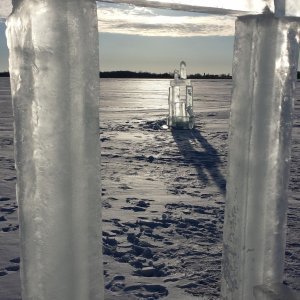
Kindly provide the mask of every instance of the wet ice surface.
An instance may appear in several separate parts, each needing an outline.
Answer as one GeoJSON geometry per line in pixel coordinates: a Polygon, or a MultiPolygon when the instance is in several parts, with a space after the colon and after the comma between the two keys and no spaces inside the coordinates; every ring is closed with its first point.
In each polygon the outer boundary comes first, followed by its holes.
{"type": "MultiPolygon", "coordinates": [[[[102,179],[103,219],[103,240],[104,250],[106,299],[132,300],[141,299],[197,299],[204,295],[209,299],[218,299],[219,295],[222,242],[222,229],[227,156],[227,138],[231,85],[231,80],[212,81],[214,80],[194,81],[194,109],[196,117],[196,129],[192,131],[170,131],[162,128],[168,113],[168,92],[169,80],[118,80],[102,79],[101,84],[100,134],[102,157],[101,169],[102,179]]],[[[20,299],[17,205],[15,198],[15,175],[13,155],[13,130],[8,79],[0,78],[0,215],[0,299],[20,299]]],[[[299,222],[300,214],[300,137],[300,98],[299,84],[295,112],[288,219],[288,232],[286,258],[286,281],[292,288],[300,290],[300,226],[299,222]]]]}

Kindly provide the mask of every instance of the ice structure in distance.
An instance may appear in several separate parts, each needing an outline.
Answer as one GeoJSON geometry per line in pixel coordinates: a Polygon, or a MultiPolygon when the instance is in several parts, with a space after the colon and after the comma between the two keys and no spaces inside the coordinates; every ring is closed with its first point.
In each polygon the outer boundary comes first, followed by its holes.
{"type": "Polygon", "coordinates": [[[180,79],[185,79],[183,80],[187,79],[186,66],[186,64],[183,60],[180,64],[180,79]]]}
{"type": "Polygon", "coordinates": [[[9,59],[13,105],[15,121],[15,157],[17,173],[17,197],[19,206],[22,299],[55,300],[103,300],[103,269],[101,259],[101,221],[99,149],[99,76],[99,58],[96,2],[89,0],[46,0],[40,1],[24,0],[15,2],[14,11],[7,21],[7,37],[10,54],[9,59]]]}
{"type": "Polygon", "coordinates": [[[234,300],[236,299],[253,300],[253,287],[283,283],[286,233],[287,191],[289,179],[291,136],[299,46],[299,21],[288,18],[278,18],[272,14],[263,14],[256,16],[245,16],[237,18],[233,65],[233,89],[231,107],[230,132],[229,139],[229,162],[227,179],[225,216],[223,234],[222,299],[234,300]]]}
{"type": "Polygon", "coordinates": [[[187,79],[186,70],[186,64],[183,60],[180,64],[180,71],[176,70],[174,72],[174,80],[170,80],[169,95],[168,99],[169,103],[169,109],[168,126],[173,128],[184,129],[192,129],[194,126],[193,101],[193,88],[191,84],[191,81],[187,79]]]}

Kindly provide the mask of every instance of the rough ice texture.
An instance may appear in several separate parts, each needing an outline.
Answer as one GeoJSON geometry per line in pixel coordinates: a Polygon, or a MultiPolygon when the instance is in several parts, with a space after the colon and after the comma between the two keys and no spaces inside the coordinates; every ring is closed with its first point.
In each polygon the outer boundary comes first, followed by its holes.
{"type": "Polygon", "coordinates": [[[124,3],[133,4],[139,6],[150,7],[163,8],[176,9],[186,11],[190,11],[203,13],[220,14],[258,14],[263,12],[267,7],[269,11],[274,11],[274,4],[273,0],[251,0],[253,1],[245,0],[232,1],[226,0],[101,0],[101,2],[118,3],[124,3]]]}
{"type": "Polygon", "coordinates": [[[255,300],[282,300],[286,299],[291,300],[295,300],[300,299],[300,293],[295,291],[293,291],[287,286],[283,284],[275,284],[271,285],[267,285],[255,286],[254,289],[254,296],[255,300]]]}
{"type": "MultiPolygon", "coordinates": [[[[276,11],[276,16],[285,16],[300,17],[300,8],[298,0],[253,0],[251,1],[245,0],[234,1],[222,0],[162,0],[102,0],[96,2],[121,3],[133,4],[138,6],[162,8],[176,9],[186,11],[191,11],[203,13],[220,14],[247,15],[245,14],[258,14],[266,10],[273,12],[276,11]]],[[[0,5],[0,17],[6,18],[11,12],[12,7],[11,0],[1,0],[0,5]]]]}
{"type": "Polygon", "coordinates": [[[227,187],[227,196],[225,213],[222,287],[222,298],[232,300],[239,299],[248,300],[253,299],[253,287],[258,285],[282,282],[285,250],[285,235],[287,200],[287,188],[289,175],[290,147],[294,93],[297,67],[299,46],[297,37],[298,23],[277,19],[271,15],[241,17],[237,20],[233,67],[233,94],[232,98],[229,153],[229,165],[227,187]]]}
{"type": "Polygon", "coordinates": [[[300,17],[300,5],[299,0],[286,0],[285,3],[286,6],[285,11],[285,15],[288,16],[295,16],[300,17]]]}
{"type": "Polygon", "coordinates": [[[180,64],[180,78],[185,80],[186,79],[187,79],[186,64],[183,60],[180,64]]]}
{"type": "Polygon", "coordinates": [[[280,17],[284,16],[293,17],[300,17],[300,5],[299,0],[274,0],[276,9],[275,10],[276,15],[280,17]]]}
{"type": "Polygon", "coordinates": [[[1,0],[0,3],[0,18],[4,18],[8,17],[12,10],[12,1],[10,0],[1,0]]]}
{"type": "Polygon", "coordinates": [[[91,299],[103,299],[101,263],[101,241],[99,188],[99,139],[98,98],[99,93],[98,80],[98,38],[96,8],[96,2],[88,0],[49,0],[43,1],[26,0],[16,2],[13,13],[7,21],[7,32],[10,55],[9,59],[15,126],[15,156],[18,182],[17,187],[21,236],[21,263],[22,299],[54,299],[74,300],[91,299]]]}
{"type": "MultiPolygon", "coordinates": [[[[236,1],[220,0],[162,0],[102,0],[96,2],[121,3],[133,4],[139,6],[148,7],[165,8],[204,13],[219,14],[245,15],[250,14],[259,14],[266,10],[272,12],[276,11],[276,16],[281,16],[300,17],[300,8],[298,0],[284,0],[286,1],[278,0],[253,0],[251,1],[245,0],[236,1]]],[[[1,0],[0,5],[0,17],[7,18],[11,12],[12,8],[12,0],[1,0]]]]}

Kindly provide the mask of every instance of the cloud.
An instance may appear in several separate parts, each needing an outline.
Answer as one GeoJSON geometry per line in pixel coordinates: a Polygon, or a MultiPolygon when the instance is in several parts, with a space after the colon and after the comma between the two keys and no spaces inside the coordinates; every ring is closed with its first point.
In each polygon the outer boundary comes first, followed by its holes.
{"type": "Polygon", "coordinates": [[[178,15],[178,13],[161,15],[157,14],[157,10],[146,8],[140,8],[132,6],[126,6],[122,5],[118,6],[99,5],[98,8],[98,24],[99,32],[126,34],[140,35],[145,36],[178,37],[207,36],[230,36],[234,35],[234,22],[235,18],[227,16],[192,14],[185,14],[178,15]]]}
{"type": "MultiPolygon", "coordinates": [[[[132,5],[120,4],[107,4],[99,2],[98,7],[98,24],[99,32],[137,35],[148,36],[173,37],[211,36],[230,36],[234,35],[234,18],[229,16],[192,14],[173,12],[140,7],[136,7],[132,5]]],[[[11,0],[0,0],[0,21],[5,19],[11,12],[12,9],[11,0]]]]}

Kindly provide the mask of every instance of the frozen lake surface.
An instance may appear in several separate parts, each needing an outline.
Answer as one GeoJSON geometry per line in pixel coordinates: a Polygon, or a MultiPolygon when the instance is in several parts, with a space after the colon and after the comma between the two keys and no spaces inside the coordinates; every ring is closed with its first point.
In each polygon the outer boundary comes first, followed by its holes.
{"type": "MultiPolygon", "coordinates": [[[[115,79],[100,79],[100,118],[101,164],[103,212],[103,235],[106,300],[165,299],[218,299],[221,273],[222,230],[226,183],[228,125],[231,93],[231,80],[194,80],[194,110],[196,117],[196,128],[191,131],[171,131],[162,129],[168,110],[168,94],[169,80],[115,79]]],[[[17,204],[15,194],[16,173],[14,168],[13,147],[13,119],[8,78],[0,78],[0,277],[0,299],[7,300],[20,299],[17,204]]],[[[288,231],[286,257],[286,283],[294,289],[300,290],[300,114],[300,85],[298,82],[295,106],[291,174],[289,189],[288,231]]]]}

